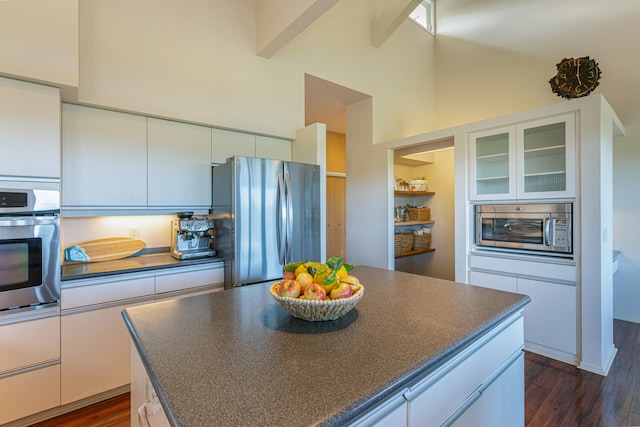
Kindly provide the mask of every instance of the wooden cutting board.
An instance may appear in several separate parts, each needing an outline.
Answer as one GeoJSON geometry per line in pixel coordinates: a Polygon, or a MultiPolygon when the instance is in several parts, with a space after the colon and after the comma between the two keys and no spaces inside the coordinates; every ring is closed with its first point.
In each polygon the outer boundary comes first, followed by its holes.
{"type": "Polygon", "coordinates": [[[90,258],[89,262],[96,262],[114,260],[125,258],[134,254],[145,248],[146,244],[143,240],[126,237],[115,237],[92,240],[83,242],[72,245],[81,247],[90,258]]]}

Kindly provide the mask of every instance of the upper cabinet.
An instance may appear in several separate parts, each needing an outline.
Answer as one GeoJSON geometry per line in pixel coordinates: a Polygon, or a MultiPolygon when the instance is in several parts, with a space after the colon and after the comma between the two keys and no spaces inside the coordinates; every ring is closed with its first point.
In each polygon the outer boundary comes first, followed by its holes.
{"type": "Polygon", "coordinates": [[[59,89],[0,77],[0,153],[0,179],[15,179],[16,177],[60,180],[61,171],[60,160],[60,98],[59,89]]]}
{"type": "Polygon", "coordinates": [[[288,140],[245,133],[219,129],[213,129],[211,156],[211,160],[212,164],[220,164],[225,163],[228,158],[236,155],[246,157],[255,157],[289,161],[291,160],[291,142],[288,140]]]}
{"type": "Polygon", "coordinates": [[[211,162],[214,164],[221,164],[226,162],[227,158],[231,157],[235,155],[246,157],[256,157],[255,144],[255,135],[242,133],[219,129],[213,129],[211,162]]]}
{"type": "Polygon", "coordinates": [[[62,150],[63,156],[62,209],[112,208],[125,207],[144,208],[147,204],[147,126],[146,117],[63,103],[62,112],[62,150]]]}
{"type": "Polygon", "coordinates": [[[148,118],[148,206],[153,207],[186,207],[195,208],[199,207],[207,209],[211,206],[211,165],[208,161],[211,157],[211,142],[212,132],[211,128],[172,121],[148,118]]]}
{"type": "Polygon", "coordinates": [[[235,155],[291,160],[291,141],[218,129],[181,122],[70,104],[62,104],[62,209],[65,216],[111,215],[149,213],[173,213],[180,210],[207,213],[211,205],[211,164],[225,162],[228,157],[235,155]]]}
{"type": "Polygon", "coordinates": [[[566,114],[489,130],[478,131],[470,134],[470,200],[499,200],[569,198],[575,197],[575,114],[566,114]]]}

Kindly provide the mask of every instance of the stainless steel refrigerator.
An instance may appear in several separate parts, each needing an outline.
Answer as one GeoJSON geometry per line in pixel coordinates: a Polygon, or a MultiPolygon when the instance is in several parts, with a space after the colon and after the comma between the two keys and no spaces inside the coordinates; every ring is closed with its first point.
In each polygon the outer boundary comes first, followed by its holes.
{"type": "Polygon", "coordinates": [[[225,288],[263,282],[281,278],[283,264],[300,260],[321,261],[320,222],[320,166],[314,165],[266,159],[235,156],[212,168],[212,214],[215,221],[216,236],[213,243],[218,255],[225,260],[225,288]]]}

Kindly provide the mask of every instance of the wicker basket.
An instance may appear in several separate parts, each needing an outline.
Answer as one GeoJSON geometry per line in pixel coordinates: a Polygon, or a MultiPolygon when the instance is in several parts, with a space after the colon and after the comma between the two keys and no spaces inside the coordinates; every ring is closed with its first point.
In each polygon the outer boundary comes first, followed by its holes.
{"type": "Polygon", "coordinates": [[[394,251],[396,256],[411,250],[413,245],[413,234],[406,234],[396,233],[394,240],[394,251]]]}
{"type": "Polygon", "coordinates": [[[416,250],[425,250],[430,248],[431,242],[431,234],[423,234],[421,235],[414,235],[413,238],[413,249],[416,250]]]}
{"type": "Polygon", "coordinates": [[[430,221],[430,208],[426,208],[422,207],[423,208],[409,208],[409,215],[410,221],[430,221]]]}
{"type": "Polygon", "coordinates": [[[332,300],[328,301],[320,300],[311,300],[287,297],[283,297],[278,294],[278,286],[280,282],[276,282],[270,288],[270,292],[274,299],[279,302],[283,309],[288,312],[291,316],[307,321],[325,321],[338,319],[350,311],[362,297],[364,292],[364,287],[361,285],[351,297],[332,300]]]}

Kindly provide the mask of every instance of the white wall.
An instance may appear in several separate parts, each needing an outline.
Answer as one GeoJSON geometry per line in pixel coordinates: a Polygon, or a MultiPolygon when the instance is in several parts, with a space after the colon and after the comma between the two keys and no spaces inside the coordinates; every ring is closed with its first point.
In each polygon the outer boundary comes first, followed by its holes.
{"type": "Polygon", "coordinates": [[[308,73],[370,95],[374,97],[374,140],[383,140],[416,132],[433,117],[432,37],[418,36],[421,30],[408,21],[379,48],[371,47],[370,26],[387,4],[382,0],[342,0],[272,57],[266,59],[255,54],[254,0],[193,0],[186,4],[177,0],[84,0],[80,6],[80,101],[110,107],[283,137],[294,138],[297,129],[304,127],[304,73],[308,73]]]}
{"type": "Polygon", "coordinates": [[[19,1],[0,1],[0,41],[0,74],[23,77],[68,86],[76,87],[78,83],[78,0],[21,0],[19,1]]]}

